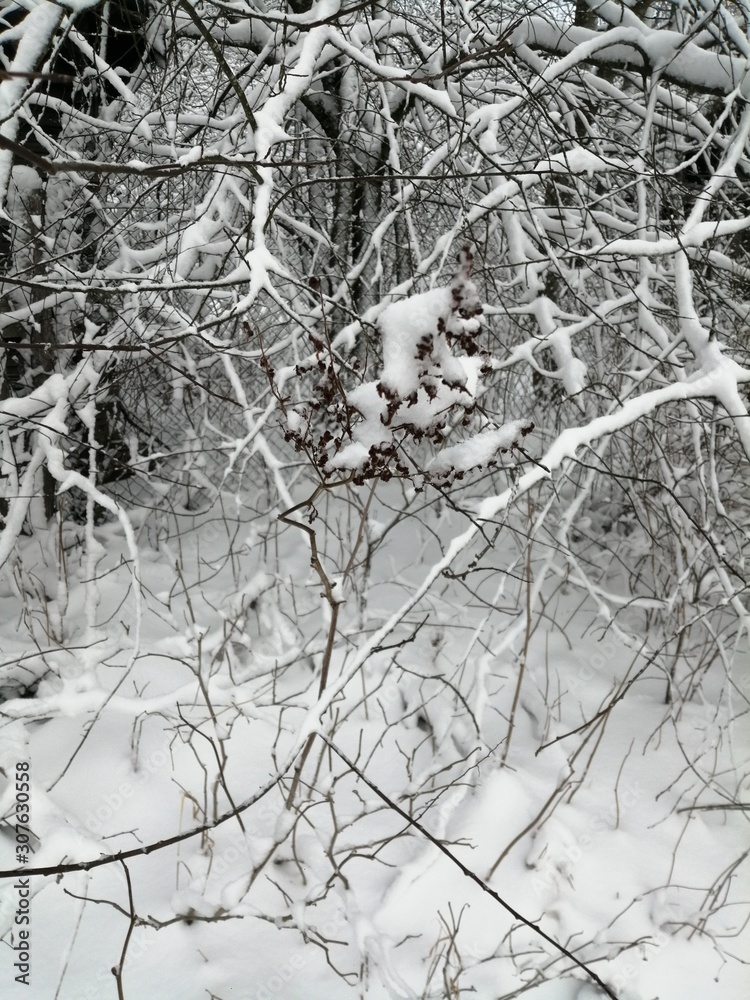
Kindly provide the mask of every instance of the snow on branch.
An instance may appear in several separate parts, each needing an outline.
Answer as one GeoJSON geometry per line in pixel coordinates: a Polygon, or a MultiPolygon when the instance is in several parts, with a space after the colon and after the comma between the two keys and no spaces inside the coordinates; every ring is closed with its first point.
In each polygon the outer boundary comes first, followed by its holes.
{"type": "MultiPolygon", "coordinates": [[[[0,137],[10,142],[16,139],[19,119],[15,113],[29,87],[29,80],[22,74],[33,74],[38,68],[63,17],[62,9],[50,3],[42,3],[29,11],[17,27],[0,32],[0,45],[19,39],[13,60],[7,68],[10,72],[0,83],[0,137]]],[[[12,167],[12,155],[6,148],[0,151],[0,208],[4,206],[12,167]]]]}
{"type": "MultiPolygon", "coordinates": [[[[511,34],[509,42],[523,59],[525,49],[538,49],[577,63],[587,61],[595,64],[620,67],[627,66],[648,71],[658,70],[662,77],[694,89],[728,94],[737,89],[746,73],[746,63],[744,59],[703,49],[681,32],[651,28],[630,14],[630,24],[611,26],[603,31],[568,24],[539,15],[527,17],[511,34]]],[[[603,16],[601,8],[597,8],[597,15],[603,16]]],[[[556,72],[560,72],[560,65],[556,63],[556,72]]]]}
{"type": "MultiPolygon", "coordinates": [[[[328,475],[336,471],[350,471],[359,483],[376,475],[388,480],[394,473],[403,476],[411,474],[397,450],[404,435],[418,442],[426,438],[439,446],[446,435],[449,417],[467,424],[476,404],[476,395],[481,376],[491,371],[488,352],[480,350],[477,341],[483,308],[476,285],[471,278],[473,256],[468,246],[459,253],[459,266],[453,282],[390,304],[379,315],[376,325],[382,341],[382,367],[379,379],[363,383],[346,393],[347,422],[351,427],[351,441],[323,464],[328,475]]],[[[426,475],[440,477],[463,472],[493,459],[497,452],[511,449],[524,429],[523,421],[517,421],[481,436],[472,446],[456,445],[449,449],[450,460],[443,458],[428,469],[426,475]]],[[[300,446],[310,431],[309,414],[298,408],[288,414],[288,436],[300,446]]],[[[334,378],[329,379],[329,411],[334,390],[334,378]]],[[[338,444],[330,433],[325,443],[338,444]]]]}

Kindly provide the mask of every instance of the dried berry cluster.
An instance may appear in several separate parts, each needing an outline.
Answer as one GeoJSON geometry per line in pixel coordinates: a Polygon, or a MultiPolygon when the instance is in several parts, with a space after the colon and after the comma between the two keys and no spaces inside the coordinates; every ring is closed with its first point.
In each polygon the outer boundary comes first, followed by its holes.
{"type": "MultiPolygon", "coordinates": [[[[459,329],[452,329],[446,326],[441,317],[438,322],[438,330],[445,335],[447,344],[451,348],[456,347],[463,351],[467,356],[472,357],[480,353],[480,349],[477,344],[475,336],[463,328],[459,329]]],[[[481,314],[481,309],[474,312],[469,312],[465,310],[460,310],[459,315],[465,319],[481,314]]],[[[482,352],[483,354],[487,354],[487,363],[489,363],[489,354],[482,352]]]]}
{"type": "Polygon", "coordinates": [[[353,473],[353,484],[362,485],[368,480],[379,477],[384,483],[393,478],[407,479],[414,475],[414,470],[409,470],[400,456],[397,442],[392,441],[370,446],[368,457],[364,464],[353,473]]]}
{"type": "MultiPolygon", "coordinates": [[[[479,463],[469,469],[451,469],[432,472],[409,470],[402,460],[397,446],[393,441],[389,443],[371,447],[366,463],[353,476],[353,482],[357,485],[363,485],[367,480],[377,477],[386,482],[393,478],[411,479],[414,483],[416,493],[421,492],[426,484],[444,488],[463,480],[469,472],[475,472],[498,467],[501,463],[498,457],[491,458],[485,463],[479,463]]],[[[523,450],[519,441],[533,431],[535,425],[531,422],[520,428],[520,435],[506,447],[500,448],[496,455],[513,454],[523,450]]],[[[424,432],[418,431],[412,433],[405,427],[405,436],[418,437],[424,436],[424,432]]]]}
{"type": "Polygon", "coordinates": [[[445,336],[449,348],[457,347],[468,356],[475,356],[479,351],[473,331],[464,324],[470,320],[483,314],[483,306],[471,277],[474,258],[469,246],[464,246],[458,256],[459,267],[451,288],[451,320],[447,325],[441,317],[438,322],[438,331],[445,336]]]}
{"type": "MultiPolygon", "coordinates": [[[[421,461],[411,457],[411,446],[427,440],[439,451],[443,448],[449,423],[469,426],[476,406],[475,389],[477,377],[492,372],[491,356],[477,344],[482,303],[471,276],[472,256],[468,246],[459,253],[459,268],[450,289],[435,289],[402,302],[388,306],[378,321],[383,340],[382,374],[378,381],[362,382],[351,378],[359,366],[336,356],[328,337],[310,332],[311,357],[295,367],[296,376],[310,386],[309,399],[294,403],[277,395],[286,419],[285,438],[299,452],[304,452],[324,479],[348,472],[356,485],[377,477],[386,481],[396,478],[444,486],[461,479],[472,469],[483,465],[471,466],[471,452],[456,451],[450,465],[436,463],[432,472],[421,472],[427,456],[421,461]],[[459,356],[477,358],[472,362],[461,361],[459,356]]],[[[497,453],[522,450],[516,439],[497,453]]],[[[262,365],[274,387],[274,374],[266,360],[262,365]]],[[[519,438],[527,435],[533,425],[519,429],[519,438]]],[[[486,464],[490,467],[498,463],[494,455],[486,464]]]]}
{"type": "MultiPolygon", "coordinates": [[[[340,363],[328,346],[311,332],[309,336],[314,349],[314,356],[307,361],[295,366],[295,374],[302,379],[314,373],[317,377],[312,385],[312,392],[310,401],[284,410],[289,422],[284,434],[285,440],[293,444],[296,452],[306,452],[319,470],[324,470],[332,457],[341,447],[345,436],[350,437],[351,421],[354,412],[348,402],[335,365],[340,363]],[[289,421],[290,414],[293,414],[293,420],[289,421]]],[[[359,362],[355,359],[347,365],[353,372],[359,368],[359,362]]]]}
{"type": "MultiPolygon", "coordinates": [[[[331,461],[351,439],[351,428],[362,418],[357,409],[348,399],[340,380],[332,355],[320,341],[314,340],[315,356],[308,361],[296,366],[295,372],[301,378],[316,374],[310,401],[287,409],[293,416],[284,434],[286,441],[292,443],[296,451],[306,453],[324,478],[329,478],[342,470],[333,467],[331,461]]],[[[390,426],[398,414],[398,419],[390,438],[369,447],[367,457],[352,472],[352,482],[358,486],[376,477],[386,482],[394,478],[411,479],[419,477],[418,492],[426,482],[441,487],[463,480],[469,469],[454,469],[425,472],[407,466],[403,446],[407,440],[417,443],[427,440],[441,446],[446,433],[448,412],[454,416],[459,406],[463,411],[461,426],[468,426],[476,405],[475,399],[466,392],[465,402],[457,397],[443,419],[423,424],[412,423],[404,417],[409,408],[417,405],[418,397],[416,391],[404,399],[382,381],[376,384],[377,395],[385,400],[386,406],[380,418],[383,425],[390,426]]],[[[426,369],[419,385],[431,400],[438,395],[438,383],[463,391],[463,387],[450,385],[443,379],[430,375],[426,369]]],[[[420,343],[420,360],[430,360],[433,338],[429,334],[420,343]]],[[[501,449],[498,454],[512,453],[520,447],[518,439],[501,449]]],[[[534,428],[532,423],[521,428],[520,437],[524,437],[534,428]]],[[[489,469],[499,464],[497,458],[492,458],[485,465],[489,469]]],[[[491,372],[489,355],[481,373],[491,372]]],[[[479,464],[474,468],[480,470],[484,467],[479,464]]]]}

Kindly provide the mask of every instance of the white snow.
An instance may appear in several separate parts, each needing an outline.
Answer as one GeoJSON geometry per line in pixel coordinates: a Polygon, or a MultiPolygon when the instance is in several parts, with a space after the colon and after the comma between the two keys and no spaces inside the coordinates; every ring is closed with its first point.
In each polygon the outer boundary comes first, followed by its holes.
{"type": "Polygon", "coordinates": [[[361,384],[347,393],[347,401],[362,418],[354,427],[351,441],[330,462],[331,469],[363,469],[373,449],[380,449],[394,441],[394,433],[405,428],[416,434],[439,433],[454,409],[469,409],[474,403],[484,360],[477,354],[454,353],[453,343],[470,344],[474,352],[479,352],[476,343],[481,327],[482,307],[476,287],[469,277],[471,258],[467,250],[462,252],[460,270],[451,286],[434,288],[388,305],[378,314],[377,327],[382,339],[382,368],[379,380],[361,384]]]}
{"type": "Polygon", "coordinates": [[[515,420],[493,430],[481,432],[468,440],[457,445],[445,448],[440,453],[430,464],[429,471],[446,472],[453,470],[467,471],[485,466],[494,459],[501,451],[509,449],[522,438],[523,432],[529,426],[524,420],[515,420]]]}

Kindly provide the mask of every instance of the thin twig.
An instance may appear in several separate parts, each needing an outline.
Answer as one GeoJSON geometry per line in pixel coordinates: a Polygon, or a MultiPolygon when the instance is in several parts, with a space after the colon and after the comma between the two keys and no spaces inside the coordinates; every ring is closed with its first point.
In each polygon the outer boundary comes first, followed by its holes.
{"type": "Polygon", "coordinates": [[[525,568],[526,621],[525,626],[524,643],[520,659],[518,674],[508,725],[508,733],[501,759],[501,764],[505,765],[509,751],[515,727],[515,718],[526,667],[532,629],[532,606],[531,602],[532,582],[532,567],[531,552],[533,537],[533,523],[531,501],[530,495],[527,495],[527,503],[529,526],[526,549],[525,568]]]}
{"type": "Polygon", "coordinates": [[[276,776],[265,786],[238,806],[227,811],[212,821],[178,834],[144,846],[82,862],[57,864],[40,867],[28,867],[5,870],[0,870],[0,879],[15,878],[19,876],[53,876],[81,871],[85,871],[133,858],[151,854],[157,851],[211,831],[251,807],[276,787],[283,778],[293,762],[293,757],[276,776]]]}
{"type": "Polygon", "coordinates": [[[337,755],[385,804],[419,832],[454,864],[466,877],[470,879],[489,895],[516,919],[532,930],[578,966],[583,971],[598,985],[611,1000],[618,1000],[617,996],[601,979],[596,973],[570,951],[540,928],[537,924],[525,917],[508,903],[482,879],[466,866],[434,836],[416,820],[407,813],[363,773],[334,743],[321,733],[321,737],[337,755]]]}
{"type": "MultiPolygon", "coordinates": [[[[345,479],[332,483],[320,483],[313,492],[310,497],[278,515],[278,519],[284,523],[301,529],[308,535],[311,553],[310,563],[320,578],[324,591],[321,596],[325,598],[331,610],[331,614],[326,645],[323,656],[318,694],[318,701],[322,696],[326,687],[335,640],[340,602],[335,597],[333,592],[335,585],[328,577],[319,558],[316,533],[312,527],[289,516],[303,507],[312,509],[315,501],[321,493],[349,483],[354,476],[351,475],[345,479]]],[[[286,809],[291,808],[305,763],[314,743],[315,735],[313,731],[308,737],[295,769],[291,787],[286,800],[286,809]]]]}
{"type": "Polygon", "coordinates": [[[128,894],[129,912],[130,921],[126,934],[120,958],[119,964],[110,970],[117,981],[118,1000],[125,1000],[125,996],[123,986],[123,970],[126,954],[137,919],[135,910],[131,879],[127,865],[123,861],[122,864],[125,874],[128,894]]]}

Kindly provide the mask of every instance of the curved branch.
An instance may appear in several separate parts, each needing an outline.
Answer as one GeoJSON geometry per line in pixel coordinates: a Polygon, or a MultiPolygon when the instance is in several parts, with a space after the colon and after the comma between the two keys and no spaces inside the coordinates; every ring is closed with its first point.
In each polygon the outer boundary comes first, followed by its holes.
{"type": "Polygon", "coordinates": [[[235,818],[259,801],[281,781],[297,755],[290,755],[283,768],[274,778],[257,792],[238,806],[227,811],[210,822],[156,842],[140,847],[82,862],[55,864],[47,866],[28,867],[0,871],[0,879],[15,878],[19,876],[28,877],[37,875],[48,876],[89,870],[153,853],[167,847],[177,844],[213,830],[227,821],[235,818]]]}
{"type": "Polygon", "coordinates": [[[509,37],[509,43],[523,59],[523,49],[539,50],[561,57],[575,55],[574,63],[588,62],[600,66],[616,67],[621,72],[625,66],[647,72],[659,69],[660,78],[703,92],[730,94],[740,86],[746,71],[745,59],[704,50],[680,32],[650,28],[631,14],[631,21],[626,25],[613,26],[602,31],[565,24],[537,15],[525,19],[509,37]]]}

